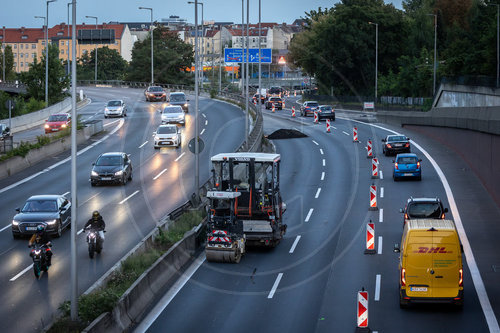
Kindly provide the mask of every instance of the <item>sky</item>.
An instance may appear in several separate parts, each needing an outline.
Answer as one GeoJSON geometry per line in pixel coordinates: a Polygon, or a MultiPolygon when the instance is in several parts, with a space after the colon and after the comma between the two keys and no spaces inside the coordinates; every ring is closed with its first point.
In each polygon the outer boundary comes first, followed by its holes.
{"type": "MultiPolygon", "coordinates": [[[[194,5],[186,3],[188,1],[158,0],[77,0],[77,24],[83,23],[90,24],[95,23],[95,19],[86,19],[85,16],[97,16],[99,23],[114,21],[127,22],[150,22],[150,12],[146,10],[138,10],[140,6],[153,8],[154,20],[160,21],[164,18],[174,15],[187,19],[189,23],[194,23],[194,5]]],[[[13,28],[23,27],[30,28],[41,27],[44,19],[37,19],[33,16],[46,16],[46,0],[0,0],[0,27],[13,28]]],[[[326,8],[331,7],[340,0],[261,0],[261,22],[287,23],[291,24],[296,18],[305,17],[304,13],[319,7],[326,8]]],[[[202,0],[204,11],[204,20],[241,23],[241,0],[202,0]]],[[[71,0],[58,0],[49,4],[49,27],[67,21],[67,4],[71,0]]],[[[258,23],[258,0],[250,0],[250,23],[258,23]]],[[[383,0],[387,3],[392,3],[397,8],[402,9],[401,0],[383,0]]],[[[199,19],[201,23],[201,5],[199,5],[199,19]]]]}

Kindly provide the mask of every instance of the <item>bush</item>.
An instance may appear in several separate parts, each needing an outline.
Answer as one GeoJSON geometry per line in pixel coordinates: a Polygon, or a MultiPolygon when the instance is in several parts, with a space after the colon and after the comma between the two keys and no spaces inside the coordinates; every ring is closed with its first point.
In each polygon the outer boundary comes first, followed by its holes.
{"type": "Polygon", "coordinates": [[[41,110],[42,109],[45,107],[45,102],[43,101],[36,100],[35,98],[31,97],[28,101],[25,106],[25,112],[23,113],[29,113],[41,110]]]}

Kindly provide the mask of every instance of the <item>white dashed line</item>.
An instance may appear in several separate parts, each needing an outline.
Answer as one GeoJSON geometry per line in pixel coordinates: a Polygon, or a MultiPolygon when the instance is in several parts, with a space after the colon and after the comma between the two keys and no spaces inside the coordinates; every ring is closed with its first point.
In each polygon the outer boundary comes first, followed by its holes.
{"type": "Polygon", "coordinates": [[[202,115],[205,119],[206,117],[206,116],[203,112],[202,115]]]}
{"type": "Polygon", "coordinates": [[[208,120],[205,121],[205,126],[208,125],[208,120]]]}
{"type": "Polygon", "coordinates": [[[10,228],[11,228],[11,224],[8,224],[8,225],[1,229],[0,228],[0,232],[2,232],[7,229],[10,228]]]}
{"type": "Polygon", "coordinates": [[[348,135],[346,136],[350,136],[350,134],[344,131],[343,130],[343,134],[348,135]]]}
{"type": "Polygon", "coordinates": [[[17,279],[25,273],[32,268],[33,264],[30,264],[29,266],[22,271],[12,278],[10,280],[11,282],[16,280],[17,279]]]}
{"type": "Polygon", "coordinates": [[[145,146],[149,141],[146,141],[137,148],[141,148],[145,146]]]}
{"type": "Polygon", "coordinates": [[[325,172],[322,172],[321,179],[322,180],[324,180],[325,176],[325,172]]]}
{"type": "Polygon", "coordinates": [[[316,145],[320,145],[314,140],[311,141],[316,145]]]}
{"type": "Polygon", "coordinates": [[[383,222],[383,210],[381,207],[379,210],[379,222],[383,222]]]}
{"type": "Polygon", "coordinates": [[[69,190],[67,193],[66,191],[63,195],[62,193],[62,196],[67,196],[65,195],[70,194],[69,190]]]}
{"type": "Polygon", "coordinates": [[[379,301],[380,299],[380,290],[381,280],[381,276],[382,275],[378,274],[376,276],[376,283],[375,290],[374,301],[379,301]]]}
{"type": "Polygon", "coordinates": [[[320,154],[323,155],[324,154],[323,149],[320,149],[320,154]]]}
{"type": "Polygon", "coordinates": [[[294,251],[301,237],[302,236],[298,235],[295,240],[290,250],[289,251],[289,252],[291,255],[294,251]]]}
{"type": "Polygon", "coordinates": [[[380,169],[379,174],[379,176],[382,181],[383,178],[383,173],[380,169]]]}
{"type": "Polygon", "coordinates": [[[200,132],[200,136],[201,135],[205,132],[205,128],[200,132]]]}
{"type": "Polygon", "coordinates": [[[167,169],[163,169],[158,175],[153,178],[153,180],[154,180],[158,179],[161,175],[167,171],[167,169]]]}
{"type": "Polygon", "coordinates": [[[334,129],[338,129],[334,126],[330,126],[334,129]]]}
{"type": "Polygon", "coordinates": [[[323,166],[327,165],[326,164],[326,162],[324,158],[322,161],[323,166]]]}
{"type": "Polygon", "coordinates": [[[121,204],[122,204],[131,198],[139,192],[139,190],[136,190],[136,191],[124,199],[120,202],[118,203],[121,204]]]}
{"type": "Polygon", "coordinates": [[[273,298],[274,295],[276,291],[280,281],[283,275],[283,273],[279,273],[273,286],[267,298],[269,299],[273,298]]]}
{"type": "Polygon", "coordinates": [[[182,154],[178,156],[175,160],[176,162],[182,158],[184,156],[185,152],[182,153],[182,154]]]}
{"type": "Polygon", "coordinates": [[[311,208],[308,213],[305,219],[305,222],[308,222],[312,214],[313,210],[313,208],[311,208]]]}
{"type": "Polygon", "coordinates": [[[315,198],[318,198],[320,194],[321,190],[321,188],[318,188],[317,192],[316,193],[315,198]]]}
{"type": "Polygon", "coordinates": [[[84,229],[80,229],[77,233],[77,235],[81,235],[79,234],[83,233],[84,229]]]}
{"type": "Polygon", "coordinates": [[[384,187],[381,187],[380,190],[380,198],[383,198],[384,196],[384,187]]]}
{"type": "Polygon", "coordinates": [[[378,238],[378,252],[376,253],[381,254],[382,254],[382,252],[383,238],[384,237],[380,236],[378,238]]]}

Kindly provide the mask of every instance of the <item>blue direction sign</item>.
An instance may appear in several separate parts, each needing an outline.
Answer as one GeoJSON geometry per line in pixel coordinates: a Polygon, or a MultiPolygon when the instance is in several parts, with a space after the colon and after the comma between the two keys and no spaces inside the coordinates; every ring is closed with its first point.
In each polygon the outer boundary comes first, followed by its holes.
{"type": "MultiPolygon", "coordinates": [[[[243,56],[246,55],[246,49],[238,48],[225,48],[224,51],[225,58],[225,62],[243,62],[243,56]]],[[[261,63],[272,63],[272,49],[268,48],[261,48],[261,63]]],[[[259,63],[259,48],[249,48],[249,63],[259,63]]]]}

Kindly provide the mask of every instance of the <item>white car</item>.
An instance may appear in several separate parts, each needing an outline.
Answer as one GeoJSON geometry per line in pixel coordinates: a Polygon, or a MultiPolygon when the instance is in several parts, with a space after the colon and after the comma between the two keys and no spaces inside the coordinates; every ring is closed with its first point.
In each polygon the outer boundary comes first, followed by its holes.
{"type": "Polygon", "coordinates": [[[111,100],[110,102],[109,100],[104,110],[104,117],[106,118],[114,116],[121,117],[125,117],[126,115],[127,109],[125,103],[121,100],[111,100]]]}
{"type": "Polygon", "coordinates": [[[165,125],[160,125],[157,130],[157,131],[153,133],[154,141],[154,149],[159,148],[165,146],[173,146],[177,147],[177,148],[181,146],[181,135],[180,130],[177,125],[171,124],[167,124],[165,125]]]}
{"type": "Polygon", "coordinates": [[[184,125],[185,123],[185,114],[181,106],[177,105],[169,105],[164,108],[162,112],[161,117],[162,124],[174,123],[178,123],[184,125]]]}

